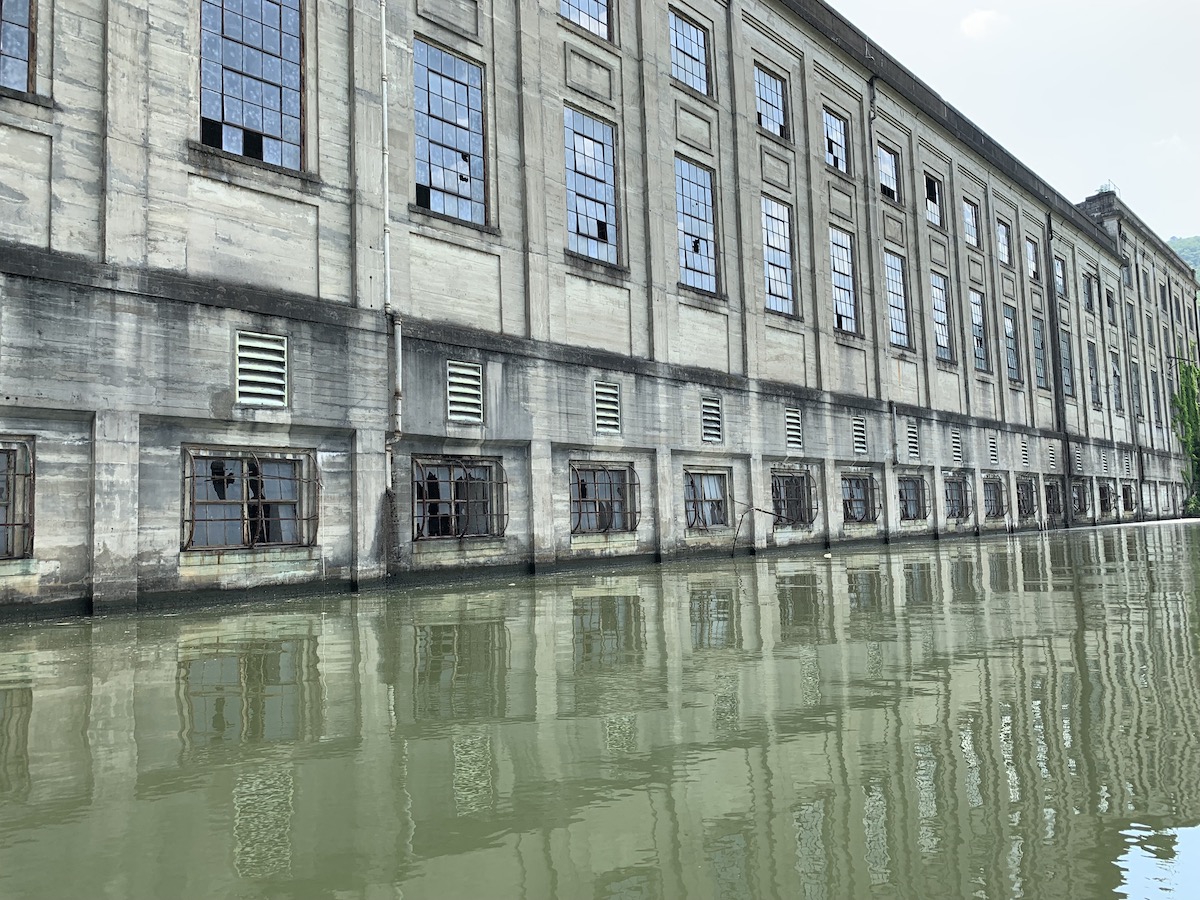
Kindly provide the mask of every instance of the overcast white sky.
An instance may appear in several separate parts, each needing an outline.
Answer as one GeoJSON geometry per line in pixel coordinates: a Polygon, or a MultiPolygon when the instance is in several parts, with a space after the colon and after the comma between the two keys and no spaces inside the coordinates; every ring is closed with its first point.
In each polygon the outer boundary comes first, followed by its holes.
{"type": "Polygon", "coordinates": [[[828,0],[841,14],[1070,200],[1078,203],[1106,182],[1113,182],[1125,202],[1162,237],[1200,235],[1200,0],[828,0]]]}

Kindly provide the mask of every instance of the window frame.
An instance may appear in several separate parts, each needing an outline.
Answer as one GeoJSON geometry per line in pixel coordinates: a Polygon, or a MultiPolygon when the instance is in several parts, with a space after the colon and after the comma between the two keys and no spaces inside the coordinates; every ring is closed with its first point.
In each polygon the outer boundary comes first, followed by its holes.
{"type": "Polygon", "coordinates": [[[216,552],[270,550],[315,546],[317,542],[322,487],[315,448],[252,448],[189,443],[182,447],[182,513],[180,550],[187,552],[216,552]],[[240,522],[242,540],[237,543],[197,543],[197,523],[231,523],[240,522]],[[279,523],[290,521],[295,531],[295,540],[256,540],[255,531],[273,521],[279,523]],[[266,490],[263,483],[269,478],[282,484],[291,483],[295,488],[295,497],[267,498],[253,495],[255,478],[259,480],[259,493],[266,490]],[[230,509],[237,505],[238,517],[198,517],[199,508],[230,509]],[[287,463],[294,467],[292,476],[266,475],[264,463],[287,463]],[[294,516],[285,519],[271,516],[269,507],[274,503],[295,507],[294,516]],[[215,497],[198,497],[196,484],[211,481],[215,497]],[[232,460],[242,461],[243,467],[238,474],[226,472],[224,463],[232,460]],[[223,495],[234,484],[240,484],[241,498],[234,500],[223,495]],[[200,474],[199,463],[208,463],[207,474],[200,474]],[[218,462],[222,464],[219,471],[213,464],[218,462]],[[254,474],[251,466],[256,467],[259,474],[254,474]]]}
{"type": "Polygon", "coordinates": [[[834,322],[835,331],[859,336],[859,312],[855,276],[854,245],[854,234],[830,224],[829,231],[830,269],[831,275],[834,322]],[[835,248],[844,251],[844,260],[848,271],[839,271],[836,264],[840,258],[835,252],[835,248]],[[845,245],[835,242],[835,235],[846,238],[845,245]],[[849,309],[848,314],[838,309],[849,309]],[[850,327],[845,327],[848,318],[850,327]],[[843,281],[839,285],[839,277],[843,281]]]}
{"type": "Polygon", "coordinates": [[[906,261],[904,257],[890,250],[884,249],[885,290],[888,302],[889,342],[891,346],[907,349],[913,348],[906,278],[906,261]]]}
{"type": "Polygon", "coordinates": [[[411,462],[412,541],[487,539],[504,537],[509,521],[508,484],[503,462],[500,457],[452,455],[413,455],[411,462]],[[484,485],[485,498],[430,498],[425,494],[432,469],[449,469],[447,478],[436,477],[433,482],[440,485],[459,485],[454,470],[462,470],[468,487],[473,480],[466,470],[485,469],[490,472],[490,478],[477,480],[484,485]],[[486,523],[486,530],[471,530],[470,504],[488,504],[481,516],[486,523]],[[443,503],[453,506],[447,514],[431,505],[443,503]],[[438,522],[437,534],[431,533],[436,529],[425,526],[435,518],[438,522]],[[456,507],[460,504],[468,504],[466,513],[456,507]]]}
{"type": "Polygon", "coordinates": [[[985,307],[986,299],[984,294],[974,288],[968,288],[968,298],[971,315],[971,328],[975,371],[988,373],[992,371],[988,344],[987,325],[987,319],[985,307]]]}
{"type": "MultiPolygon", "coordinates": [[[[27,8],[27,19],[24,25],[12,19],[3,20],[17,28],[23,28],[28,32],[25,50],[27,57],[23,60],[18,57],[0,53],[0,68],[3,68],[3,58],[24,63],[25,79],[22,87],[16,87],[0,82],[0,89],[9,90],[24,94],[36,95],[37,81],[38,9],[37,0],[29,0],[27,8]]],[[[0,0],[0,16],[3,12],[4,0],[0,0]]]]}
{"type": "Polygon", "coordinates": [[[899,514],[901,522],[927,521],[929,514],[929,493],[926,478],[918,474],[902,474],[897,476],[897,494],[899,514]]]}
{"type": "Polygon", "coordinates": [[[970,518],[973,512],[971,501],[970,478],[964,474],[946,475],[943,480],[943,494],[947,521],[952,520],[960,522],[970,518]]]}
{"type": "Polygon", "coordinates": [[[35,486],[36,472],[35,445],[33,436],[5,436],[0,436],[0,459],[7,460],[0,469],[0,561],[32,558],[35,526],[35,486]]]}
{"type": "Polygon", "coordinates": [[[894,203],[901,204],[903,199],[900,153],[889,145],[880,142],[877,146],[877,164],[879,171],[879,187],[881,195],[886,199],[894,203]],[[884,177],[886,169],[884,159],[889,157],[893,184],[889,186],[885,181],[884,177]],[[888,190],[892,192],[890,196],[888,190]]]}
{"type": "Polygon", "coordinates": [[[1117,350],[1109,349],[1111,387],[1113,400],[1112,399],[1114,414],[1124,416],[1124,398],[1122,386],[1120,356],[1117,350]]]}
{"type": "Polygon", "coordinates": [[[1098,350],[1097,344],[1093,341],[1086,341],[1087,351],[1087,359],[1092,408],[1100,411],[1103,407],[1102,398],[1103,394],[1100,383],[1099,371],[1098,350]]]}
{"type": "Polygon", "coordinates": [[[1019,478],[1017,482],[1017,510],[1019,519],[1027,519],[1036,517],[1038,510],[1038,494],[1035,478],[1019,478]]]}
{"type": "Polygon", "coordinates": [[[1034,370],[1036,387],[1043,390],[1050,390],[1048,375],[1048,365],[1046,355],[1046,328],[1044,319],[1033,315],[1031,319],[1031,327],[1033,338],[1034,370]]]}
{"type": "Polygon", "coordinates": [[[606,42],[614,43],[613,28],[613,10],[610,0],[594,0],[604,6],[605,18],[603,22],[603,34],[588,23],[600,21],[586,14],[584,9],[576,4],[576,0],[559,0],[559,16],[606,42]],[[571,11],[566,13],[564,9],[571,11]],[[576,15],[571,15],[573,11],[576,15]]]}
{"type": "Polygon", "coordinates": [[[635,533],[640,523],[641,511],[640,481],[633,463],[606,463],[593,460],[574,460],[569,463],[569,509],[572,535],[587,534],[635,533]],[[596,476],[602,473],[609,476],[608,486],[610,491],[619,490],[624,494],[620,497],[621,507],[618,513],[614,497],[608,498],[612,508],[608,515],[608,523],[603,525],[602,506],[605,500],[600,491],[601,483],[596,476]],[[580,488],[590,483],[596,491],[594,498],[587,498],[580,488]],[[595,517],[596,527],[584,527],[584,516],[595,517]],[[618,488],[611,476],[621,474],[622,482],[618,488]],[[619,517],[622,524],[617,528],[612,523],[619,517]],[[591,473],[590,482],[582,473],[591,473]],[[591,503],[591,510],[585,507],[591,503]]]}
{"type": "MultiPolygon", "coordinates": [[[[690,289],[716,295],[720,286],[720,272],[718,248],[718,226],[716,202],[715,171],[680,155],[675,155],[676,214],[679,260],[679,284],[690,289]],[[683,205],[690,201],[685,186],[692,185],[701,190],[705,190],[705,185],[691,178],[681,167],[690,167],[693,172],[707,174],[707,209],[711,211],[710,217],[706,220],[690,213],[681,213],[683,205]],[[681,216],[690,222],[701,222],[708,228],[708,235],[688,233],[680,223],[681,216]],[[703,261],[711,261],[711,273],[687,264],[689,254],[703,261]],[[711,256],[704,256],[701,252],[701,246],[706,242],[712,246],[711,256]],[[689,276],[694,281],[704,281],[698,284],[688,281],[689,276]]],[[[693,206],[703,197],[691,201],[693,206]]]]}
{"type": "Polygon", "coordinates": [[[1027,273],[1030,280],[1039,283],[1041,282],[1040,253],[1039,242],[1035,239],[1026,235],[1025,242],[1027,273]]]}
{"type": "MultiPolygon", "coordinates": [[[[245,160],[273,167],[289,173],[302,173],[310,171],[307,122],[308,104],[307,42],[308,20],[307,0],[295,0],[295,6],[285,5],[287,0],[280,1],[281,22],[276,30],[259,20],[260,31],[273,30],[279,32],[280,48],[278,56],[263,49],[264,37],[260,36],[257,48],[246,32],[246,25],[255,21],[233,12],[239,24],[237,37],[227,33],[231,12],[225,9],[225,0],[212,0],[201,6],[199,21],[199,54],[200,87],[198,124],[200,144],[245,160]],[[284,44],[291,35],[284,33],[283,12],[293,9],[297,15],[296,59],[289,59],[284,44]],[[269,59],[278,59],[280,67],[279,82],[269,81],[262,64],[269,59]],[[216,8],[221,19],[219,33],[206,26],[205,17],[208,6],[216,8]],[[219,89],[205,86],[206,62],[218,69],[219,89]],[[226,65],[225,42],[236,45],[239,62],[237,67],[226,65]],[[280,120],[279,135],[269,135],[265,118],[278,112],[280,120]],[[280,95],[278,111],[269,106],[264,89],[278,88],[280,95]],[[259,111],[258,130],[246,124],[243,112],[257,107],[259,111]],[[214,35],[220,58],[207,56],[205,34],[214,35]],[[245,105],[251,98],[244,97],[245,89],[256,87],[262,102],[245,105]],[[237,129],[240,150],[227,148],[227,139],[232,137],[228,129],[237,129]],[[268,158],[268,140],[279,143],[279,159],[268,158]],[[205,114],[207,105],[216,102],[220,108],[220,119],[205,114]],[[297,93],[295,114],[289,114],[289,91],[297,93]],[[284,73],[295,66],[297,83],[292,87],[284,73]],[[246,50],[260,58],[257,65],[245,62],[246,50]],[[295,141],[285,140],[285,129],[296,128],[295,141]],[[287,158],[293,146],[296,156],[293,164],[287,158]],[[247,134],[253,136],[250,148],[246,144],[247,134]],[[286,119],[295,119],[295,126],[286,123],[286,119]],[[230,88],[236,84],[236,96],[230,88]],[[229,121],[232,114],[238,121],[229,121]]],[[[208,105],[207,112],[217,111],[208,105]]]]}
{"type": "Polygon", "coordinates": [[[761,197],[761,212],[763,244],[765,307],[767,311],[791,317],[797,317],[797,307],[795,277],[794,230],[791,205],[763,193],[761,197]],[[783,222],[786,227],[786,267],[772,261],[784,253],[779,247],[771,245],[770,238],[777,237],[777,233],[768,227],[768,219],[783,222]],[[772,291],[772,284],[786,284],[787,292],[786,297],[772,291]],[[786,280],[771,277],[773,268],[786,271],[786,280]],[[784,218],[780,219],[773,210],[768,210],[768,204],[784,212],[784,218]]]}
{"type": "Polygon", "coordinates": [[[997,256],[1000,263],[1008,267],[1012,267],[1012,245],[1011,224],[998,217],[996,223],[997,256]]]}
{"type": "Polygon", "coordinates": [[[1060,377],[1062,389],[1065,396],[1072,398],[1076,397],[1076,390],[1073,366],[1072,332],[1064,328],[1059,328],[1059,335],[1061,366],[1060,377]]]}
{"type": "Polygon", "coordinates": [[[668,28],[671,65],[671,78],[680,84],[707,97],[712,97],[712,89],[710,31],[689,15],[684,14],[674,7],[668,7],[668,28]],[[677,44],[677,35],[683,34],[675,26],[676,21],[686,24],[697,31],[703,40],[703,60],[697,58],[677,44]],[[702,66],[704,86],[699,88],[692,81],[695,75],[677,62],[677,53],[702,66]]]}
{"type": "Polygon", "coordinates": [[[1008,514],[1007,485],[1003,478],[994,476],[984,478],[983,485],[984,517],[988,520],[1004,519],[1008,514]]]}
{"type": "Polygon", "coordinates": [[[1007,374],[1010,382],[1023,384],[1023,374],[1021,370],[1020,351],[1017,324],[1017,311],[1015,306],[1011,304],[1003,304],[1003,311],[1007,374]]]}
{"type": "Polygon", "coordinates": [[[620,215],[617,160],[617,125],[564,103],[564,168],[565,218],[568,251],[594,261],[615,266],[621,264],[620,238],[622,230],[620,215]],[[592,142],[602,149],[607,158],[600,163],[611,182],[588,172],[586,162],[595,158],[584,155],[584,169],[579,167],[578,143],[580,139],[592,142]],[[586,217],[606,226],[607,237],[601,239],[598,226],[595,238],[580,229],[581,214],[579,208],[581,202],[585,209],[593,208],[611,214],[611,222],[603,222],[594,216],[586,217]],[[597,190],[590,193],[582,193],[576,188],[580,181],[596,184],[597,190]],[[582,117],[584,128],[591,124],[593,134],[578,131],[574,117],[582,117]],[[596,244],[599,253],[591,253],[591,244],[596,244]],[[603,140],[603,130],[607,130],[608,143],[603,140]],[[612,200],[608,201],[607,194],[611,194],[612,200]]]}
{"type": "Polygon", "coordinates": [[[773,520],[772,529],[776,530],[812,527],[816,520],[818,505],[815,494],[816,490],[816,481],[811,472],[779,469],[772,469],[771,474],[771,487],[773,520]],[[787,515],[787,513],[798,513],[798,515],[787,515]]]}
{"type": "Polygon", "coordinates": [[[755,101],[756,121],[759,128],[784,141],[792,141],[789,117],[790,109],[788,82],[786,78],[776,73],[776,71],[756,60],[753,65],[753,77],[755,92],[755,101]],[[778,84],[779,106],[770,103],[771,98],[763,94],[760,89],[765,90],[772,86],[764,82],[766,78],[778,84]],[[771,119],[765,125],[761,106],[778,112],[778,124],[771,119]],[[760,81],[760,73],[764,80],[760,81]]]}
{"type": "Polygon", "coordinates": [[[965,196],[962,202],[964,239],[968,245],[977,249],[982,249],[982,240],[979,226],[981,213],[979,204],[965,196]]]}
{"type": "Polygon", "coordinates": [[[852,175],[850,121],[848,117],[825,104],[822,108],[822,133],[823,137],[825,162],[827,166],[848,176],[852,175]],[[834,140],[835,135],[831,135],[831,126],[841,125],[841,138],[840,143],[834,140]],[[839,146],[843,155],[839,158],[835,151],[839,146]]]}
{"type": "Polygon", "coordinates": [[[694,531],[710,531],[714,529],[728,528],[730,524],[730,474],[728,470],[699,467],[694,468],[686,467],[684,471],[684,506],[686,529],[694,531]],[[706,491],[710,484],[720,484],[719,496],[707,496],[706,491]],[[710,482],[705,479],[720,479],[715,482],[710,482]]]}
{"type": "Polygon", "coordinates": [[[878,483],[873,474],[860,472],[843,472],[841,477],[843,524],[870,524],[877,523],[880,511],[878,483]]]}
{"type": "Polygon", "coordinates": [[[944,181],[926,170],[924,174],[925,190],[925,216],[928,223],[941,230],[945,230],[945,196],[944,181]],[[931,189],[934,196],[930,197],[931,189]]]}
{"type": "Polygon", "coordinates": [[[1053,276],[1055,293],[1058,299],[1068,299],[1068,287],[1066,266],[1066,262],[1064,258],[1056,255],[1053,259],[1053,276]]]}
{"type": "Polygon", "coordinates": [[[491,220],[488,113],[488,70],[484,63],[418,34],[413,36],[413,179],[412,208],[475,228],[488,228],[491,220]],[[465,88],[468,121],[467,134],[468,149],[464,151],[439,140],[436,148],[468,154],[467,183],[478,182],[481,186],[478,199],[444,190],[445,173],[457,172],[460,182],[465,175],[458,168],[438,167],[443,174],[443,189],[434,188],[433,150],[431,133],[422,134],[419,117],[423,115],[432,122],[432,94],[429,90],[428,78],[431,73],[428,58],[429,49],[448,56],[456,63],[456,76],[451,80],[438,71],[438,77],[465,88]],[[423,140],[427,147],[427,184],[422,183],[420,148],[423,140]],[[478,113],[478,154],[473,146],[476,132],[470,122],[474,112],[478,113]],[[418,68],[422,64],[426,70],[426,84],[423,89],[419,83],[418,68]],[[455,198],[457,208],[453,213],[445,209],[445,199],[455,198]],[[428,95],[426,112],[420,110],[420,95],[423,90],[428,95]],[[478,93],[479,110],[472,110],[471,104],[473,90],[478,93]],[[458,77],[457,63],[465,65],[465,82],[458,77]],[[460,211],[464,202],[470,207],[471,215],[462,217],[460,211]],[[471,85],[472,69],[478,71],[479,85],[471,85]],[[435,197],[442,198],[443,210],[435,209],[435,197]],[[426,51],[426,60],[422,63],[418,49],[423,46],[426,51]],[[475,217],[475,206],[479,206],[479,218],[475,217]],[[474,174],[477,160],[479,175],[474,174]]]}
{"type": "Polygon", "coordinates": [[[949,291],[949,277],[937,271],[930,271],[931,309],[935,340],[935,359],[953,365],[956,361],[954,350],[953,329],[949,291]],[[941,279],[941,288],[935,283],[935,279],[941,279]],[[944,321],[939,323],[939,313],[944,321]],[[940,289],[941,296],[940,301],[938,295],[940,289]]]}

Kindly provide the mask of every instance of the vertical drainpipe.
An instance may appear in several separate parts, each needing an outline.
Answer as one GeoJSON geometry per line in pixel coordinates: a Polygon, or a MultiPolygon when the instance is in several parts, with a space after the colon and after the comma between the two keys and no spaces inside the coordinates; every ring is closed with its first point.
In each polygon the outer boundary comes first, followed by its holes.
{"type": "MultiPolygon", "coordinates": [[[[1057,288],[1054,278],[1054,254],[1053,245],[1054,235],[1052,213],[1048,211],[1046,215],[1046,236],[1045,245],[1046,297],[1047,317],[1051,332],[1051,358],[1060,388],[1055,393],[1055,428],[1063,449],[1065,475],[1061,500],[1064,527],[1071,527],[1074,523],[1074,512],[1071,497],[1071,488],[1073,472],[1073,463],[1067,426],[1065,392],[1062,380],[1063,364],[1061,348],[1061,326],[1057,288]]],[[[1074,380],[1075,371],[1072,363],[1072,379],[1074,380]]]]}
{"type": "Polygon", "coordinates": [[[389,443],[398,440],[402,432],[402,322],[393,307],[391,285],[390,163],[389,110],[388,33],[386,22],[387,11],[386,0],[379,0],[381,66],[381,163],[383,278],[383,286],[385,318],[391,326],[391,336],[393,344],[392,403],[392,432],[389,443]]]}

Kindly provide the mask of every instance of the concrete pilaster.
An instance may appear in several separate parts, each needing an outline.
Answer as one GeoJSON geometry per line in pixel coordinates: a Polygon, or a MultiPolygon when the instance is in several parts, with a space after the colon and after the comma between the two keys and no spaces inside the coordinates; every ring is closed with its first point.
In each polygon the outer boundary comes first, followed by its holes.
{"type": "Polygon", "coordinates": [[[136,606],[139,503],[139,415],[132,411],[96,411],[93,421],[92,567],[91,571],[93,612],[98,612],[115,608],[136,606]]]}

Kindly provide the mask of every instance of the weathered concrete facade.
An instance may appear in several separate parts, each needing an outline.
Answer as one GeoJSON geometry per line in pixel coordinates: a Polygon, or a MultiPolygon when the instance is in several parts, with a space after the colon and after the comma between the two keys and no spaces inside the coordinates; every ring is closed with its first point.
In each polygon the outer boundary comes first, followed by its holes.
{"type": "Polygon", "coordinates": [[[0,522],[0,603],[86,599],[97,609],[156,593],[321,581],[359,583],[397,572],[494,564],[550,566],[601,556],[649,556],[1175,516],[1181,502],[1179,447],[1170,428],[1174,359],[1196,353],[1194,273],[1110,192],[1074,207],[819,1],[609,5],[606,23],[548,2],[286,0],[280,5],[41,0],[30,30],[28,91],[0,86],[0,458],[10,483],[0,522]]]}

